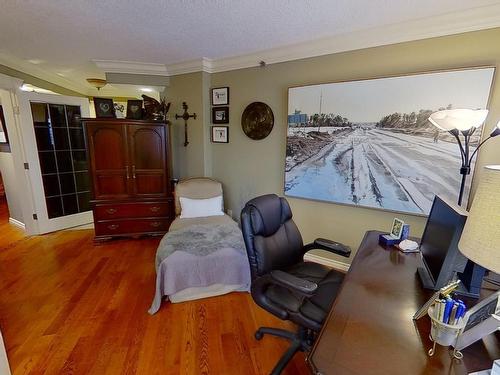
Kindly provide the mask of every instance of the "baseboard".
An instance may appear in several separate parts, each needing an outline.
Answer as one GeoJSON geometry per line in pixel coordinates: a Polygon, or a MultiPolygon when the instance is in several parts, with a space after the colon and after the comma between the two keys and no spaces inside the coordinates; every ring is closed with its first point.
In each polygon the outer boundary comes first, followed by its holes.
{"type": "Polygon", "coordinates": [[[311,253],[309,252],[304,255],[304,261],[309,261],[321,264],[334,269],[341,271],[346,272],[349,270],[350,264],[342,262],[311,253]]]}
{"type": "Polygon", "coordinates": [[[9,218],[9,223],[22,229],[25,230],[25,224],[13,218],[9,218]]]}

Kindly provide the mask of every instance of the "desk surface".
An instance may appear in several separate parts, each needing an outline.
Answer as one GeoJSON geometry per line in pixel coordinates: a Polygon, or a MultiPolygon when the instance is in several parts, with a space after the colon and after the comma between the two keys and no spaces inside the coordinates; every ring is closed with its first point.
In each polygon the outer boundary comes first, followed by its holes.
{"type": "Polygon", "coordinates": [[[417,273],[417,267],[421,265],[420,254],[404,254],[393,248],[378,246],[378,231],[367,232],[347,274],[341,290],[308,358],[308,363],[314,373],[339,375],[344,374],[399,374],[467,374],[471,372],[490,368],[494,359],[500,358],[500,336],[497,332],[463,350],[464,359],[460,361],[452,359],[448,348],[437,346],[436,353],[433,357],[428,357],[427,352],[431,345],[429,338],[430,321],[427,315],[414,324],[413,315],[433,293],[422,288],[417,273]]]}

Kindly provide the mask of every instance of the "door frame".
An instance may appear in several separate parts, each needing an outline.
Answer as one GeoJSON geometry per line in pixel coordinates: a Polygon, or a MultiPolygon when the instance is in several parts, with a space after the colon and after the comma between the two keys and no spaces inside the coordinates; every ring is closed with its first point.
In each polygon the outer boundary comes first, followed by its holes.
{"type": "Polygon", "coordinates": [[[20,126],[21,134],[25,151],[25,159],[29,166],[27,173],[31,188],[31,194],[33,201],[33,213],[38,216],[33,225],[34,233],[41,234],[92,223],[93,219],[92,211],[88,211],[49,219],[45,202],[43,183],[38,154],[38,149],[35,136],[31,107],[31,102],[35,102],[51,104],[59,104],[79,106],[81,109],[81,117],[89,117],[90,113],[89,108],[90,107],[88,98],[84,97],[78,97],[66,96],[55,94],[44,94],[33,92],[26,92],[19,90],[17,94],[19,105],[20,126]]]}

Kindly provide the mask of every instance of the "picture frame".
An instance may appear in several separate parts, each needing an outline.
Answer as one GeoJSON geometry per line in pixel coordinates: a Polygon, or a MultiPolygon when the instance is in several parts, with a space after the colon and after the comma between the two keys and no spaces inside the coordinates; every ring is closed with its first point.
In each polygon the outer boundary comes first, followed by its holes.
{"type": "MultiPolygon", "coordinates": [[[[461,164],[460,150],[452,134],[440,130],[428,121],[430,115],[438,110],[458,108],[489,108],[492,84],[496,75],[494,66],[480,66],[375,77],[365,77],[361,79],[288,87],[288,107],[284,183],[284,196],[428,217],[435,196],[439,195],[456,202],[462,177],[458,171],[461,164]],[[447,183],[436,184],[438,180],[447,183]]],[[[470,142],[471,149],[475,150],[481,138],[483,126],[475,132],[470,142]]],[[[464,192],[464,202],[468,199],[473,178],[467,180],[464,192]]],[[[474,176],[474,161],[471,165],[471,175],[474,176]]]]}
{"type": "Polygon", "coordinates": [[[0,152],[11,152],[10,147],[8,134],[2,105],[0,105],[0,152]]]}
{"type": "Polygon", "coordinates": [[[127,100],[126,120],[127,119],[132,119],[139,120],[143,118],[143,101],[141,100],[127,100]]]}
{"type": "Polygon", "coordinates": [[[391,237],[396,238],[401,238],[402,230],[403,232],[404,221],[401,220],[397,218],[394,218],[392,226],[390,233],[391,237]]]}
{"type": "Polygon", "coordinates": [[[214,143],[229,143],[229,127],[227,126],[212,126],[211,129],[211,141],[214,143]]]}
{"type": "Polygon", "coordinates": [[[99,98],[95,97],[93,98],[94,104],[94,106],[96,114],[96,118],[116,118],[113,100],[108,98],[99,98]]]}
{"type": "Polygon", "coordinates": [[[228,124],[229,122],[229,107],[213,107],[212,110],[212,123],[215,124],[228,124]]]}
{"type": "Polygon", "coordinates": [[[216,88],[213,88],[211,91],[212,105],[215,106],[225,105],[229,105],[229,87],[220,87],[216,88]]]}

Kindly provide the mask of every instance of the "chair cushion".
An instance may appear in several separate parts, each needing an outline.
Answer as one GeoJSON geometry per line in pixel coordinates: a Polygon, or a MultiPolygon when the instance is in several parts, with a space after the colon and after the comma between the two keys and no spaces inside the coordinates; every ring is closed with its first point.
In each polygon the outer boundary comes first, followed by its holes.
{"type": "Polygon", "coordinates": [[[318,330],[326,317],[344,279],[344,274],[338,271],[330,269],[320,264],[309,262],[300,262],[289,268],[284,271],[300,278],[306,279],[319,285],[314,296],[310,298],[306,298],[287,289],[277,285],[273,285],[268,288],[265,293],[268,298],[288,311],[291,320],[298,324],[303,325],[314,330],[318,330]]]}

